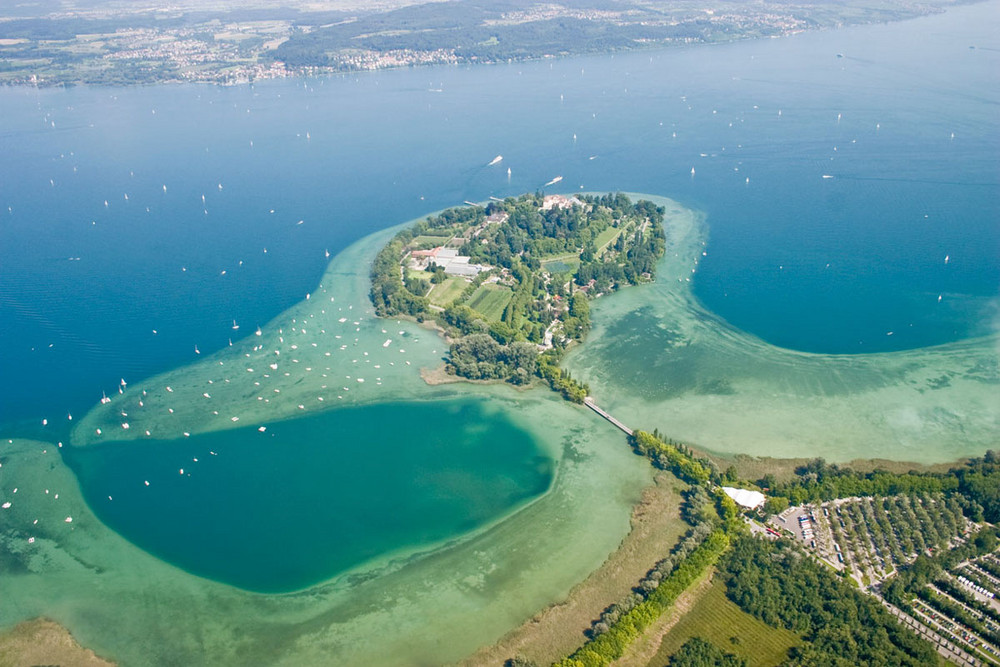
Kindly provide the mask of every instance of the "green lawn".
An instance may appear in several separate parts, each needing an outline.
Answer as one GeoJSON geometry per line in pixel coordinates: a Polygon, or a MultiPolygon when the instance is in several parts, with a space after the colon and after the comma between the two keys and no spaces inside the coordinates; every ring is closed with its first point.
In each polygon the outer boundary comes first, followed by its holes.
{"type": "Polygon", "coordinates": [[[656,657],[649,663],[650,667],[661,667],[669,662],[669,658],[691,637],[698,636],[711,642],[727,653],[734,653],[747,660],[750,667],[772,667],[786,660],[788,649],[803,642],[798,635],[788,630],[772,628],[742,610],[725,596],[725,583],[716,577],[708,591],[677,623],[663,639],[656,657]]]}
{"type": "Polygon", "coordinates": [[[440,246],[446,243],[453,235],[449,230],[446,235],[442,236],[422,235],[417,236],[410,242],[410,246],[415,247],[420,247],[426,245],[434,247],[440,246]]]}
{"type": "Polygon", "coordinates": [[[504,310],[514,294],[509,288],[495,284],[484,284],[477,289],[466,303],[469,307],[483,315],[488,322],[495,322],[500,320],[504,310]]]}
{"type": "Polygon", "coordinates": [[[432,274],[426,271],[406,267],[405,271],[406,277],[420,279],[428,282],[429,284],[432,274]]]}
{"type": "Polygon", "coordinates": [[[623,228],[608,227],[609,228],[601,232],[597,237],[594,244],[598,250],[598,254],[604,250],[609,245],[614,242],[617,238],[624,230],[623,228]]]}
{"type": "Polygon", "coordinates": [[[570,273],[575,272],[581,261],[575,256],[569,255],[561,258],[551,259],[542,262],[542,268],[552,274],[570,273]]]}
{"type": "Polygon", "coordinates": [[[433,287],[429,295],[432,304],[442,307],[447,307],[453,300],[459,296],[469,283],[469,282],[461,278],[455,277],[450,277],[443,282],[433,287]]]}

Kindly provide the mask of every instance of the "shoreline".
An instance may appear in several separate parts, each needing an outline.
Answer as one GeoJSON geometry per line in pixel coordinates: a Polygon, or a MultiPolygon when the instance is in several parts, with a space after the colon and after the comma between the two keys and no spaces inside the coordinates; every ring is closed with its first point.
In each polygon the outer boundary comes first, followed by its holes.
{"type": "MultiPolygon", "coordinates": [[[[422,572],[438,567],[446,567],[449,563],[453,568],[460,565],[464,567],[468,564],[460,559],[469,557],[467,552],[475,548],[475,545],[487,542],[492,545],[503,539],[512,539],[511,532],[514,532],[537,529],[537,522],[546,518],[551,519],[549,514],[557,510],[556,506],[567,501],[565,497],[556,497],[552,490],[559,486],[559,494],[565,496],[567,490],[561,487],[568,475],[572,481],[573,491],[577,503],[588,493],[593,493],[600,483],[591,479],[585,475],[592,475],[594,471],[587,472],[583,471],[583,462],[590,456],[597,456],[601,454],[594,454],[578,456],[575,444],[568,444],[574,436],[565,436],[566,429],[560,429],[546,421],[534,422],[532,414],[537,411],[530,408],[521,411],[516,409],[515,403],[521,400],[518,392],[509,392],[498,386],[491,386],[495,383],[485,384],[481,386],[477,383],[468,383],[470,387],[485,400],[492,402],[497,401],[497,409],[506,410],[514,410],[515,415],[520,422],[533,426],[529,430],[540,438],[548,438],[550,447],[562,447],[566,453],[566,459],[559,467],[556,480],[549,492],[539,497],[536,501],[503,518],[484,535],[478,535],[461,544],[455,545],[451,548],[427,554],[417,562],[409,563],[395,571],[373,579],[357,582],[358,590],[344,591],[347,581],[338,591],[338,586],[331,582],[297,593],[275,596],[258,596],[262,605],[278,612],[290,609],[296,609],[292,616],[300,619],[304,616],[321,612],[328,599],[336,595],[344,594],[358,598],[363,598],[366,591],[379,588],[383,579],[392,581],[407,580],[415,572],[422,572]],[[303,597],[309,597],[313,595],[321,597],[325,601],[310,604],[303,600],[303,597]],[[281,600],[290,600],[295,600],[296,607],[286,607],[281,600]],[[556,433],[564,433],[560,437],[556,433]]],[[[529,618],[529,620],[518,625],[516,620],[509,611],[502,620],[498,620],[496,609],[492,610],[489,620],[491,624],[487,632],[491,632],[506,625],[507,631],[500,629],[499,634],[505,634],[509,638],[500,642],[528,641],[528,635],[518,634],[525,632],[532,627],[539,628],[543,627],[547,619],[559,618],[559,614],[566,614],[567,610],[576,609],[580,619],[587,618],[584,622],[588,625],[591,620],[600,612],[600,608],[595,610],[585,609],[579,606],[574,607],[574,600],[578,600],[575,604],[579,605],[583,595],[582,591],[593,591],[597,583],[602,581],[602,577],[599,573],[608,571],[600,568],[614,567],[608,563],[615,563],[628,562],[628,549],[640,541],[638,537],[634,537],[630,541],[629,536],[637,535],[636,530],[636,513],[642,511],[643,501],[635,502],[628,501],[628,525],[627,530],[623,530],[625,537],[619,540],[616,546],[609,546],[603,557],[599,562],[577,563],[577,569],[563,573],[560,581],[564,581],[570,578],[574,578],[576,583],[562,589],[560,584],[549,587],[537,592],[535,597],[544,597],[550,600],[564,600],[568,602],[549,602],[542,612],[535,611],[530,618],[526,615],[521,618],[529,618]],[[509,630],[511,626],[516,626],[514,631],[509,630]],[[533,622],[532,618],[539,619],[533,622]],[[590,582],[590,589],[587,582],[590,582]]],[[[436,333],[431,333],[429,337],[434,340],[426,341],[428,330],[433,331],[433,327],[425,322],[420,327],[409,323],[403,324],[401,320],[376,318],[371,314],[368,299],[368,273],[364,268],[368,266],[364,258],[376,250],[375,245],[379,239],[383,239],[400,227],[400,225],[359,240],[337,255],[328,267],[318,288],[313,293],[313,297],[320,297],[324,294],[323,289],[328,280],[336,279],[340,289],[354,289],[358,294],[353,294],[352,298],[345,301],[339,293],[336,296],[336,303],[346,305],[349,301],[356,308],[360,303],[362,307],[350,317],[358,317],[358,322],[363,318],[366,322],[365,326],[369,327],[368,335],[372,336],[375,344],[375,352],[379,352],[381,341],[386,337],[386,332],[378,333],[378,330],[389,326],[392,321],[400,322],[399,326],[409,332],[407,335],[415,339],[419,337],[425,339],[423,345],[416,348],[421,350],[422,358],[433,359],[440,359],[440,355],[436,354],[443,343],[436,333]]],[[[238,358],[243,353],[243,349],[235,347],[209,356],[198,364],[184,367],[167,373],[157,377],[157,381],[164,381],[170,377],[179,394],[183,390],[191,397],[187,399],[194,406],[205,406],[204,399],[198,400],[201,395],[202,387],[202,382],[208,381],[213,377],[217,379],[218,370],[217,365],[221,365],[234,355],[238,358]],[[173,381],[182,377],[183,383],[173,381]]],[[[425,367],[418,363],[409,370],[402,366],[400,378],[406,378],[401,390],[395,390],[384,395],[380,399],[372,397],[365,400],[352,400],[350,404],[356,405],[375,400],[433,400],[455,395],[454,389],[446,386],[437,389],[432,385],[428,385],[420,370],[425,367]]],[[[642,477],[649,475],[646,479],[650,479],[653,473],[638,471],[640,462],[644,470],[646,466],[645,461],[636,461],[626,460],[635,458],[634,454],[628,451],[618,432],[613,434],[609,431],[600,438],[602,442],[606,439],[608,444],[613,443],[613,450],[604,454],[613,458],[621,470],[623,476],[616,486],[621,487],[626,477],[642,477]]],[[[344,633],[344,639],[340,640],[330,637],[327,633],[327,625],[315,631],[318,637],[314,646],[308,642],[306,647],[298,647],[303,650],[295,654],[304,656],[309,655],[316,656],[324,653],[329,645],[336,644],[338,650],[347,656],[356,655],[356,652],[363,649],[348,645],[348,641],[352,636],[350,632],[344,633]]],[[[267,328],[277,327],[290,318],[293,323],[296,318],[307,317],[311,314],[318,315],[316,311],[327,300],[320,298],[314,298],[311,302],[303,301],[277,317],[267,325],[267,328]],[[311,305],[306,307],[307,302],[311,305]]],[[[85,417],[78,426],[81,428],[94,422],[87,422],[94,414],[99,412],[101,408],[110,413],[109,417],[113,418],[117,421],[115,413],[119,408],[121,400],[137,400],[137,395],[144,385],[150,385],[153,379],[134,383],[126,392],[126,397],[116,397],[110,406],[100,406],[85,417]]],[[[790,461],[788,465],[793,467],[795,463],[804,459],[785,459],[781,457],[754,457],[752,450],[748,450],[742,454],[734,455],[737,463],[747,469],[757,466],[763,466],[774,467],[778,461],[790,461]]],[[[665,271],[657,283],[640,286],[633,290],[626,290],[595,301],[601,309],[607,303],[617,303],[620,299],[615,300],[618,295],[637,293],[648,298],[650,290],[656,290],[660,280],[665,285],[670,279],[669,274],[665,271]],[[646,292],[639,292],[640,288],[646,292]]],[[[203,413],[194,423],[201,428],[192,432],[207,432],[224,428],[234,428],[224,414],[213,417],[203,413]]],[[[542,404],[542,409],[548,407],[552,410],[571,410],[569,406],[564,406],[565,402],[545,390],[545,397],[539,396],[540,400],[535,402],[542,404]]],[[[216,400],[223,396],[223,391],[233,391],[229,399],[234,406],[246,400],[250,395],[234,389],[222,389],[220,384],[216,384],[212,390],[212,394],[216,396],[216,400]]],[[[283,403],[278,408],[278,415],[282,418],[288,418],[301,413],[296,411],[294,405],[296,398],[283,398],[283,403]]],[[[192,581],[192,588],[196,586],[207,589],[208,593],[224,593],[218,586],[207,586],[204,581],[186,574],[178,575],[181,581],[187,583],[192,581]]],[[[586,350],[592,345],[601,343],[601,331],[595,331],[590,334],[586,343],[574,349],[574,355],[586,350]]],[[[365,623],[363,616],[351,617],[350,627],[363,636],[372,629],[369,625],[361,628],[365,623]]],[[[722,329],[721,334],[731,344],[735,343],[741,345],[747,342],[746,338],[735,332],[722,329]]],[[[587,525],[591,531],[598,530],[594,517],[589,514],[584,522],[582,517],[576,517],[572,520],[583,522],[573,524],[578,530],[580,525],[587,525]]],[[[385,623],[399,622],[398,614],[404,612],[394,608],[391,613],[387,611],[382,615],[385,623]]],[[[509,585],[505,588],[498,586],[497,591],[508,596],[524,592],[516,586],[509,585]]],[[[519,557],[525,557],[535,553],[534,549],[543,548],[541,544],[530,542],[519,557]]],[[[633,426],[646,429],[657,425],[654,423],[647,423],[643,420],[626,418],[633,426]]],[[[137,427],[126,431],[119,430],[118,435],[128,434],[129,439],[142,439],[137,427]]],[[[686,271],[684,266],[672,266],[670,258],[664,258],[664,267],[682,274],[686,271]]],[[[585,424],[597,431],[601,430],[604,426],[598,426],[596,421],[590,421],[589,417],[581,417],[581,424],[585,424]]],[[[69,626],[77,630],[76,624],[88,622],[71,614],[66,618],[71,621],[69,626]]],[[[696,215],[696,213],[683,208],[674,202],[658,197],[662,201],[666,201],[675,206],[685,215],[696,215]]],[[[157,569],[162,565],[169,569],[170,565],[158,560],[157,564],[147,565],[147,569],[157,569]]],[[[229,591],[224,592],[226,597],[232,596],[234,600],[244,599],[240,594],[229,591]]],[[[455,599],[463,604],[469,603],[464,596],[455,591],[455,599]]],[[[83,625],[91,636],[101,636],[94,628],[83,625]]],[[[618,516],[608,516],[603,518],[604,524],[612,524],[618,516]]],[[[629,489],[629,495],[635,493],[637,497],[645,487],[629,489]]],[[[73,523],[73,530],[86,529],[82,522],[73,523]]],[[[29,609],[37,608],[37,602],[23,608],[23,613],[30,613],[29,609]]],[[[431,649],[421,644],[422,655],[430,655],[431,649]]],[[[219,621],[218,624],[224,625],[240,620],[238,618],[219,621]]],[[[201,606],[204,607],[203,612],[208,612],[213,606],[204,601],[201,606]]],[[[103,536],[99,539],[109,539],[113,537],[119,541],[124,540],[116,534],[110,536],[103,536]]],[[[194,615],[190,622],[201,623],[205,620],[194,615]]],[[[475,581],[475,577],[484,577],[488,575],[481,573],[468,575],[475,581]]],[[[252,337],[240,342],[244,346],[248,340],[252,342],[256,342],[252,337]]],[[[413,346],[408,341],[406,345],[407,350],[414,350],[413,346]]],[[[907,466],[912,464],[895,461],[896,465],[907,466]]],[[[875,466],[881,465],[877,460],[872,460],[870,465],[875,466]]],[[[706,447],[696,444],[695,447],[704,451],[706,447]]],[[[624,497],[618,497],[617,501],[623,505],[624,497]]],[[[226,387],[236,387],[239,383],[227,384],[226,387]]],[[[559,512],[564,512],[567,508],[558,506],[559,512]]],[[[223,651],[224,656],[224,648],[216,647],[215,652],[223,651]]],[[[549,539],[549,535],[536,538],[543,540],[549,539]]],[[[750,349],[760,349],[756,345],[750,344],[750,349]]],[[[145,399],[150,402],[156,399],[151,396],[145,399]]],[[[360,327],[355,327],[350,331],[360,331],[360,327]]],[[[615,407],[611,406],[612,412],[619,412],[615,407]]],[[[330,315],[336,322],[336,313],[330,315]]],[[[666,429],[667,434],[672,435],[671,429],[666,429]]],[[[433,607],[433,603],[427,601],[428,607],[433,607]]],[[[371,603],[356,602],[360,605],[366,605],[371,603]]],[[[137,411],[136,420],[142,411],[137,411]]],[[[591,448],[598,443],[594,442],[590,444],[591,448]]],[[[578,506],[574,511],[583,511],[578,506]]],[[[251,391],[256,391],[251,387],[245,387],[251,391]]],[[[625,507],[621,507],[622,515],[625,511],[625,507]]],[[[594,553],[588,553],[588,558],[592,557],[594,553]]],[[[484,632],[480,631],[478,636],[482,637],[484,632]]],[[[87,635],[81,629],[81,636],[87,635]]],[[[606,492],[607,483],[602,489],[606,492]]],[[[15,595],[25,591],[18,590],[15,595]]],[[[142,422],[133,420],[137,425],[142,422]]],[[[398,352],[395,350],[388,350],[387,352],[398,352]]],[[[818,451],[816,455],[810,458],[815,458],[819,455],[818,451]]],[[[471,639],[473,635],[469,635],[466,639],[471,639]]],[[[709,422],[702,422],[703,427],[709,422]]],[[[103,531],[110,531],[102,526],[103,531]]],[[[222,404],[215,403],[216,408],[222,404]]],[[[601,475],[607,475],[606,470],[601,475]]],[[[468,585],[463,580],[462,585],[468,585]]],[[[567,417],[572,413],[566,412],[567,417]]],[[[289,388],[282,385],[282,389],[289,388]]],[[[568,520],[566,530],[570,524],[568,520]]],[[[478,621],[482,617],[476,616],[478,621]]],[[[141,623],[140,618],[135,621],[141,623]]],[[[548,623],[555,623],[551,619],[548,623]]],[[[565,641],[564,637],[558,641],[565,641]]],[[[160,398],[166,397],[163,393],[160,398]]],[[[130,414],[133,409],[129,407],[130,414]]],[[[640,529],[643,524],[639,522],[640,529]]],[[[711,324],[716,327],[716,322],[711,324]]],[[[238,377],[244,377],[243,373],[238,377]]],[[[162,408],[167,404],[161,404],[162,408]]],[[[465,589],[462,593],[468,593],[465,589]]],[[[616,599],[612,595],[611,600],[616,599]]],[[[394,339],[397,334],[393,333],[394,339]]],[[[290,353],[287,349],[285,354],[290,353]]],[[[42,600],[48,599],[43,596],[42,600]]],[[[555,651],[551,648],[546,650],[555,651]]],[[[249,425],[245,423],[240,426],[249,425]]],[[[600,449],[596,447],[595,452],[600,449]]],[[[334,612],[323,612],[327,614],[334,612]]],[[[102,645],[101,649],[106,650],[102,645]]],[[[793,355],[798,357],[803,355],[793,355]]],[[[328,405],[323,409],[328,409],[328,405]]],[[[595,548],[590,551],[595,552],[595,548]]],[[[609,537],[606,533],[605,538],[609,537]]],[[[701,324],[697,326],[705,326],[701,324]]]]}
{"type": "MultiPolygon", "coordinates": [[[[631,508],[628,532],[600,564],[566,593],[526,618],[494,642],[480,647],[471,654],[455,662],[462,667],[497,664],[516,655],[536,657],[544,662],[564,657],[586,640],[582,633],[607,605],[623,596],[655,561],[671,548],[677,539],[670,529],[683,531],[688,527],[677,515],[680,500],[676,492],[684,485],[667,472],[658,471],[631,508]],[[574,629],[567,633],[561,631],[567,623],[574,629]]],[[[18,628],[43,622],[53,637],[68,637],[83,654],[92,654],[97,662],[72,663],[103,667],[116,664],[105,660],[77,641],[67,626],[43,615],[20,621],[0,632],[0,652],[18,648],[11,633],[18,628]]],[[[365,579],[371,575],[370,571],[342,577],[298,592],[269,595],[246,594],[254,598],[277,599],[316,594],[326,597],[330,592],[356,578],[365,579]]],[[[396,572],[408,568],[414,559],[449,559],[452,548],[461,545],[452,543],[396,561],[396,572]]],[[[851,461],[851,468],[862,471],[876,468],[886,463],[921,469],[940,469],[954,466],[961,462],[927,466],[872,459],[851,461]]],[[[734,464],[742,476],[746,465],[762,465],[763,459],[739,455],[731,459],[713,459],[734,464]]],[[[789,476],[793,467],[806,459],[766,459],[768,465],[783,464],[789,476]]],[[[476,542],[482,533],[501,527],[511,516],[506,516],[491,526],[458,542],[476,542]]],[[[545,498],[544,494],[515,512],[530,512],[533,504],[545,498]]],[[[48,662],[52,653],[32,654],[36,661],[48,662]]],[[[185,574],[186,578],[201,579],[185,574]]]]}
{"type": "Polygon", "coordinates": [[[7,630],[0,632],[0,663],[15,665],[40,665],[47,664],[70,665],[77,667],[115,667],[117,663],[98,656],[94,651],[81,645],[69,630],[52,619],[43,616],[22,622],[7,630]]]}
{"type": "Polygon", "coordinates": [[[528,658],[539,664],[550,664],[570,654],[587,639],[583,633],[607,606],[617,601],[667,552],[690,526],[680,519],[679,510],[681,502],[678,491],[687,486],[668,473],[659,471],[632,509],[629,532],[602,564],[569,592],[564,599],[552,603],[506,634],[494,644],[483,647],[457,664],[461,667],[476,667],[499,664],[515,656],[528,658]]]}
{"type": "Polygon", "coordinates": [[[996,386],[1000,334],[911,350],[853,355],[814,354],[779,348],[733,326],[705,308],[692,293],[698,261],[707,246],[709,229],[704,215],[665,197],[627,193],[667,207],[667,249],[655,282],[605,296],[592,304],[592,331],[585,342],[568,352],[561,367],[587,386],[600,406],[634,428],[658,429],[666,436],[721,458],[740,454],[778,459],[822,458],[839,463],[868,457],[930,465],[963,459],[997,447],[1000,406],[989,399],[987,388],[996,386]]]}
{"type": "MultiPolygon", "coordinates": [[[[75,61],[77,69],[68,74],[60,69],[68,65],[60,55],[88,45],[86,24],[95,17],[85,11],[70,11],[61,17],[25,15],[5,18],[40,22],[66,20],[84,23],[83,32],[71,38],[47,40],[54,54],[40,67],[28,47],[38,47],[47,37],[35,35],[4,40],[13,74],[0,82],[0,87],[67,89],[77,86],[104,86],[118,88],[155,85],[185,84],[233,87],[275,80],[348,76],[421,67],[469,67],[529,64],[549,60],[728,45],[740,42],[787,38],[809,33],[902,22],[932,16],[986,0],[956,0],[929,5],[904,2],[876,9],[861,5],[847,5],[834,16],[797,6],[795,11],[779,4],[767,4],[752,11],[735,3],[718,6],[719,22],[710,27],[700,26],[697,12],[680,8],[671,14],[652,13],[632,18],[593,15],[582,18],[572,11],[526,17],[528,24],[543,30],[547,20],[562,17],[565,21],[587,20],[604,29],[619,22],[634,30],[668,19],[672,25],[687,28],[678,33],[637,34],[629,40],[593,43],[567,26],[546,44],[519,43],[517,33],[506,34],[500,27],[502,50],[476,52],[475,47],[454,47],[454,40],[438,35],[449,23],[437,18],[427,19],[430,44],[364,44],[364,39],[403,6],[386,5],[385,11],[356,15],[349,22],[360,22],[362,31],[350,46],[334,44],[320,52],[325,63],[306,45],[306,59],[290,66],[280,48],[294,36],[293,24],[300,23],[309,31],[323,28],[328,21],[297,10],[269,19],[270,29],[264,30],[223,10],[221,20],[232,23],[240,31],[269,43],[235,59],[225,51],[239,43],[226,34],[218,34],[211,44],[192,44],[185,33],[170,26],[145,26],[156,34],[151,39],[171,45],[184,44],[195,53],[184,57],[161,47],[146,49],[143,60],[154,63],[157,75],[127,70],[137,60],[135,55],[101,64],[99,58],[146,45],[115,34],[143,24],[143,10],[101,16],[112,25],[94,27],[93,32],[112,44],[105,51],[95,50],[90,61],[75,61]]],[[[503,25],[502,15],[486,12],[458,27],[472,32],[481,24],[503,25]]],[[[194,22],[190,25],[211,30],[211,24],[194,22]]],[[[419,2],[407,8],[424,7],[432,3],[419,2]]],[[[189,18],[187,10],[180,9],[177,16],[189,18]]]]}

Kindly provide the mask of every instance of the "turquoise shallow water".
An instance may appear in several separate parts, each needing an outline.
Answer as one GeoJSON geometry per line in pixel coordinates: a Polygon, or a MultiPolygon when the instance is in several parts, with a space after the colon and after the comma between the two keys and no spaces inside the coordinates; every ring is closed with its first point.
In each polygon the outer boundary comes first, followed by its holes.
{"type": "Polygon", "coordinates": [[[263,433],[256,426],[168,441],[146,440],[141,445],[114,443],[72,450],[68,460],[78,477],[88,503],[103,522],[145,550],[190,572],[250,590],[274,593],[303,588],[392,552],[430,546],[481,527],[547,490],[552,480],[554,461],[538,449],[530,436],[480,400],[427,403],[381,403],[266,425],[263,433]]]}
{"type": "Polygon", "coordinates": [[[446,206],[535,190],[559,174],[563,190],[623,190],[664,194],[706,214],[712,236],[694,290],[708,309],[743,330],[785,347],[816,352],[873,352],[915,348],[982,334],[992,326],[1000,274],[995,252],[1000,245],[1000,133],[997,129],[1000,14],[994,1],[904,23],[799,35],[786,39],[493,67],[417,69],[221,88],[181,86],[120,89],[0,90],[0,146],[11,158],[0,162],[0,359],[7,381],[0,385],[0,423],[21,422],[19,432],[44,438],[30,427],[86,410],[123,377],[130,382],[196,360],[195,345],[203,354],[219,349],[298,301],[314,286],[327,258],[368,233],[446,206]],[[503,163],[485,166],[499,153],[503,163]]]}
{"type": "Polygon", "coordinates": [[[662,430],[719,451],[832,458],[881,455],[932,462],[981,451],[997,431],[996,356],[977,342],[924,352],[918,349],[995,330],[1000,156],[996,1],[916,21],[759,42],[484,68],[434,68],[261,84],[227,89],[196,87],[0,91],[0,148],[17,159],[0,162],[0,434],[33,438],[3,441],[0,496],[14,500],[0,544],[15,567],[2,577],[1,625],[44,614],[68,625],[83,642],[129,664],[245,664],[253,657],[307,664],[436,664],[459,659],[565,595],[618,544],[649,471],[611,427],[539,390],[516,396],[503,388],[424,387],[416,370],[439,363],[443,346],[429,333],[404,324],[371,321],[364,280],[372,248],[347,247],[361,237],[444,206],[534,190],[559,174],[565,190],[625,190],[667,194],[699,212],[682,265],[666,262],[659,282],[600,301],[594,338],[568,361],[607,406],[633,426],[662,430]],[[292,595],[260,595],[229,586],[275,591],[304,587],[372,557],[399,555],[389,568],[339,577],[292,595]],[[401,405],[412,398],[454,399],[481,392],[490,403],[401,405]],[[815,356],[774,348],[768,342],[799,350],[858,353],[915,349],[914,354],[815,356]],[[463,537],[459,544],[411,559],[412,548],[463,537]],[[79,480],[56,457],[55,440],[85,447],[65,454],[79,480]],[[371,505],[393,523],[359,525],[371,505]],[[364,405],[284,422],[340,402],[364,405]],[[435,477],[442,448],[457,467],[435,477]],[[374,441],[376,448],[343,450],[343,442],[374,441]],[[505,519],[472,537],[467,532],[503,515],[505,519]],[[322,272],[341,250],[351,261],[322,272]],[[114,400],[89,412],[104,391],[114,400]]]}

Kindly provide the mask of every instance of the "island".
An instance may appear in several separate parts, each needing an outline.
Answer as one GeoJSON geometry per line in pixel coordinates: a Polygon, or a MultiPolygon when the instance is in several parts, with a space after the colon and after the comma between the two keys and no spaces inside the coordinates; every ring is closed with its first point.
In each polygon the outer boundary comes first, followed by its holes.
{"type": "Polygon", "coordinates": [[[398,233],[377,255],[371,271],[371,298],[379,317],[409,316],[420,322],[434,320],[450,342],[447,373],[473,380],[500,380],[522,386],[539,377],[569,400],[582,404],[588,391],[557,366],[567,347],[583,340],[590,326],[589,300],[627,286],[651,281],[665,248],[664,209],[644,199],[634,203],[625,194],[563,196],[538,193],[446,210],[398,233]]]}
{"type": "MultiPolygon", "coordinates": [[[[252,650],[263,664],[343,662],[395,664],[402,660],[469,665],[690,665],[935,664],[939,656],[959,664],[997,664],[1000,642],[996,597],[1000,592],[1000,456],[996,452],[930,467],[881,459],[834,466],[820,459],[723,457],[633,414],[627,440],[544,388],[514,392],[506,386],[564,382],[571,400],[589,393],[560,370],[559,353],[598,344],[610,303],[681,282],[690,269],[678,251],[687,217],[666,199],[634,202],[623,194],[548,195],[537,193],[446,210],[397,230],[384,230],[339,254],[311,296],[231,348],[147,382],[133,384],[77,422],[81,431],[112,430],[128,412],[130,426],[115,428],[107,446],[86,449],[94,454],[177,427],[173,448],[207,432],[244,428],[244,437],[270,438],[287,416],[346,396],[357,402],[446,397],[448,392],[423,385],[411,367],[440,362],[440,338],[407,322],[369,317],[373,310],[438,326],[451,338],[447,357],[451,375],[494,385],[465,387],[503,402],[564,453],[566,462],[550,492],[487,531],[359,581],[377,587],[340,600],[327,582],[297,594],[263,595],[198,579],[121,539],[91,511],[70,468],[52,461],[49,443],[9,439],[2,462],[4,472],[17,471],[20,487],[59,490],[61,495],[0,492],[7,529],[0,534],[0,563],[13,573],[5,590],[25,618],[45,614],[44,602],[73,585],[81,612],[1,629],[0,662],[57,662],[80,642],[93,647],[103,659],[135,664],[205,661],[237,665],[252,650]],[[389,601],[386,622],[345,629],[351,605],[370,596],[389,601]],[[546,572],[575,568],[572,590],[525,603],[525,595],[547,581],[546,572]],[[251,622],[264,629],[234,645],[229,641],[183,642],[219,622],[227,639],[251,622]],[[113,642],[102,638],[108,589],[117,614],[134,618],[113,642]],[[617,502],[631,508],[629,530],[616,533],[600,512],[617,502]],[[610,534],[614,541],[597,550],[608,558],[580,568],[573,558],[610,534]],[[308,626],[320,641],[290,645],[272,639],[308,626]],[[161,653],[150,657],[138,631],[156,632],[161,653]],[[167,629],[159,621],[166,608],[186,611],[167,629]],[[326,388],[324,371],[357,383],[326,388]],[[367,367],[376,381],[360,382],[357,369],[367,367]],[[490,621],[495,609],[503,607],[504,622],[490,621]],[[407,393],[389,394],[382,380],[407,393]]],[[[194,460],[168,475],[186,484],[194,460]]],[[[214,465],[235,458],[213,449],[205,455],[214,465]]],[[[403,424],[430,423],[396,413],[403,424]]],[[[453,442],[480,446],[460,434],[453,442]]]]}

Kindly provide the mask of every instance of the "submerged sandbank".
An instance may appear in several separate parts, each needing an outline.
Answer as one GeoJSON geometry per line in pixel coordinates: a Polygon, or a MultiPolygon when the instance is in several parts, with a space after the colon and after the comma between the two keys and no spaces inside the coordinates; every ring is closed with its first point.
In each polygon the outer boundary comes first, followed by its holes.
{"type": "Polygon", "coordinates": [[[439,365],[448,345],[434,332],[407,321],[376,318],[369,299],[369,270],[376,251],[398,230],[398,226],[363,238],[333,258],[317,287],[305,299],[259,329],[244,332],[245,337],[194,364],[129,384],[103,404],[96,406],[74,428],[71,441],[74,446],[143,438],[172,439],[200,433],[267,423],[346,405],[355,405],[403,399],[425,399],[456,394],[452,391],[429,392],[419,375],[419,368],[439,365]]]}
{"type": "Polygon", "coordinates": [[[589,384],[598,402],[630,426],[653,429],[717,453],[783,457],[821,456],[833,461],[875,457],[926,463],[942,462],[980,453],[999,442],[1000,419],[998,354],[1000,335],[909,351],[860,355],[809,354],[778,348],[736,329],[703,308],[691,294],[699,260],[709,249],[707,224],[701,215],[667,199],[635,194],[667,207],[667,250],[658,270],[658,281],[598,299],[592,309],[593,329],[586,342],[568,355],[564,364],[577,378],[589,384]]]}
{"type": "MultiPolygon", "coordinates": [[[[0,534],[0,550],[11,554],[13,576],[3,576],[5,603],[0,610],[0,627],[46,614],[71,630],[83,644],[123,664],[245,664],[248,658],[270,664],[436,664],[455,661],[492,642],[542,608],[559,600],[607,558],[628,531],[631,509],[653,477],[647,463],[627,450],[620,433],[584,408],[568,404],[546,388],[516,391],[508,387],[464,384],[430,387],[420,378],[420,369],[437,367],[446,348],[438,334],[405,322],[374,319],[368,299],[368,267],[375,252],[395,230],[387,230],[358,242],[336,257],[309,298],[241,341],[190,366],[132,383],[80,420],[71,438],[75,447],[142,447],[141,439],[175,439],[250,426],[250,433],[275,422],[343,405],[480,396],[539,444],[555,464],[554,480],[545,494],[485,527],[443,543],[395,550],[305,590],[279,595],[253,593],[189,574],[147,553],[99,522],[81,497],[77,482],[52,444],[21,440],[6,443],[0,488],[20,488],[5,516],[11,526],[0,534]]],[[[288,548],[312,548],[307,534],[288,548]]],[[[390,454],[380,449],[376,455],[392,465],[390,454]]]]}
{"type": "MultiPolygon", "coordinates": [[[[488,388],[496,403],[539,441],[559,452],[555,481],[545,495],[483,531],[428,552],[404,554],[345,573],[328,582],[294,593],[275,595],[251,593],[189,574],[148,554],[103,525],[82,500],[75,479],[51,444],[19,440],[5,444],[4,484],[20,487],[5,515],[7,527],[0,536],[0,548],[11,561],[3,578],[5,603],[0,610],[0,628],[45,614],[68,628],[86,646],[122,664],[245,664],[248,657],[266,664],[437,664],[454,661],[495,640],[547,605],[557,601],[605,560],[628,531],[631,509],[653,477],[647,463],[627,450],[618,431],[542,389],[517,395],[500,387],[488,388]]],[[[289,548],[310,548],[308,536],[289,548]]]]}
{"type": "MultiPolygon", "coordinates": [[[[557,464],[554,484],[545,495],[487,528],[429,551],[395,553],[300,592],[281,595],[254,594],[188,574],[144,552],[100,523],[82,500],[76,481],[52,444],[21,440],[6,443],[1,482],[4,500],[14,499],[0,541],[5,556],[0,627],[43,615],[54,618],[101,655],[125,663],[244,663],[249,658],[279,665],[324,662],[394,664],[454,662],[491,643],[547,605],[559,600],[605,560],[628,531],[630,511],[653,476],[646,462],[627,451],[620,433],[599,418],[541,388],[521,393],[506,387],[465,384],[426,385],[418,371],[438,366],[445,349],[439,335],[408,323],[374,319],[367,297],[369,260],[394,229],[358,241],[335,259],[310,297],[249,337],[193,365],[133,384],[86,416],[72,435],[76,447],[147,438],[165,439],[268,423],[340,405],[478,395],[487,398],[548,450],[557,464]]],[[[707,236],[703,220],[668,199],[652,198],[668,208],[668,249],[657,282],[602,298],[593,305],[594,329],[587,342],[568,356],[567,367],[589,384],[599,402],[632,427],[653,428],[719,452],[777,456],[824,456],[835,461],[874,456],[920,461],[948,460],[980,452],[997,438],[996,337],[911,352],[858,356],[809,355],[775,348],[733,329],[700,307],[689,288],[707,236]]]]}

